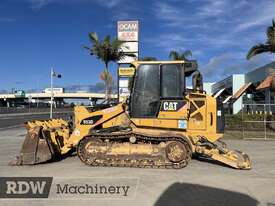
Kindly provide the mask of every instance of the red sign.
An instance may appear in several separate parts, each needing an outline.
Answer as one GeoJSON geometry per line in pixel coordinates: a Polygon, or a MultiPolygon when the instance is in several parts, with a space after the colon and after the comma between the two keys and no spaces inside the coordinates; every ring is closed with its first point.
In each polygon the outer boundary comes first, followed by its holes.
{"type": "Polygon", "coordinates": [[[138,41],[138,21],[118,21],[117,25],[118,39],[124,41],[138,41]]]}

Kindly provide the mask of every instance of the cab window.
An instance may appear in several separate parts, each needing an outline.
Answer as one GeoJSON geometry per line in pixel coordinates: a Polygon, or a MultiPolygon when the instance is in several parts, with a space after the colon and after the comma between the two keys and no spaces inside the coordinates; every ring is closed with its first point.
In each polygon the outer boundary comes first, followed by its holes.
{"type": "Polygon", "coordinates": [[[182,77],[182,71],[181,73],[182,68],[180,64],[165,64],[161,65],[161,97],[166,98],[173,97],[171,98],[178,97],[182,97],[183,88],[184,82],[184,77],[182,77]]]}

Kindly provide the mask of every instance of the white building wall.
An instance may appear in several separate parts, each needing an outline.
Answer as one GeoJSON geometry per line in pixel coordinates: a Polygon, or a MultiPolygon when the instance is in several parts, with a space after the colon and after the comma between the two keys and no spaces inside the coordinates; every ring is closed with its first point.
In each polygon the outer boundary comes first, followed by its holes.
{"type": "Polygon", "coordinates": [[[215,83],[206,82],[204,83],[203,84],[203,90],[206,91],[206,94],[211,95],[212,95],[212,85],[215,83]]]}
{"type": "MultiPolygon", "coordinates": [[[[243,74],[233,74],[232,77],[232,93],[235,94],[245,83],[245,75],[243,74]]],[[[233,103],[233,114],[237,114],[242,108],[242,95],[238,100],[233,103]]]]}

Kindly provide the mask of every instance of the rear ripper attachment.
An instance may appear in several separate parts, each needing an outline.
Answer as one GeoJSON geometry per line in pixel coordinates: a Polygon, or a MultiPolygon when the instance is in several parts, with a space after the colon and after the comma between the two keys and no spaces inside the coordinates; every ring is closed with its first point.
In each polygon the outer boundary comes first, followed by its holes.
{"type": "Polygon", "coordinates": [[[236,150],[229,150],[224,142],[223,142],[219,140],[218,139],[217,144],[215,144],[202,137],[201,136],[201,140],[196,144],[196,148],[195,149],[197,154],[199,154],[203,157],[210,158],[217,161],[236,169],[243,169],[248,170],[246,169],[251,169],[251,162],[247,154],[243,152],[236,150]]]}

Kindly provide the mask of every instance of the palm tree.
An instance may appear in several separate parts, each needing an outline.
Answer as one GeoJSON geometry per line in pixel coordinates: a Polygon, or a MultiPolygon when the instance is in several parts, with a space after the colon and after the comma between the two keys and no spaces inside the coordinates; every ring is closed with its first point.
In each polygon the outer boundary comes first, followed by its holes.
{"type": "Polygon", "coordinates": [[[143,61],[157,61],[157,58],[153,57],[152,57],[146,56],[148,57],[144,57],[139,60],[143,61]]]}
{"type": "Polygon", "coordinates": [[[172,60],[186,60],[184,61],[188,60],[187,57],[190,56],[190,57],[192,56],[192,52],[189,50],[187,50],[183,52],[182,53],[174,50],[172,50],[169,55],[169,58],[172,60]]]}
{"type": "Polygon", "coordinates": [[[119,40],[115,37],[112,41],[109,34],[101,41],[100,40],[95,32],[91,32],[90,34],[89,32],[89,39],[92,44],[92,47],[84,46],[85,50],[86,48],[90,53],[90,55],[95,56],[95,57],[103,62],[105,66],[104,71],[101,73],[100,78],[104,81],[105,85],[106,99],[108,99],[111,92],[112,79],[113,79],[108,67],[110,62],[116,62],[123,59],[127,56],[134,56],[131,54],[126,54],[122,51],[123,45],[124,42],[119,40]]]}
{"type": "Polygon", "coordinates": [[[275,23],[273,19],[272,21],[272,26],[268,27],[266,32],[267,40],[265,44],[259,44],[254,46],[249,50],[247,54],[247,58],[248,60],[254,56],[262,53],[267,52],[275,53],[275,23]]]}
{"type": "Polygon", "coordinates": [[[112,74],[105,69],[100,73],[100,78],[103,82],[104,80],[105,86],[105,90],[108,91],[107,98],[110,93],[111,93],[112,89],[113,82],[113,78],[112,74]]]}

